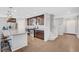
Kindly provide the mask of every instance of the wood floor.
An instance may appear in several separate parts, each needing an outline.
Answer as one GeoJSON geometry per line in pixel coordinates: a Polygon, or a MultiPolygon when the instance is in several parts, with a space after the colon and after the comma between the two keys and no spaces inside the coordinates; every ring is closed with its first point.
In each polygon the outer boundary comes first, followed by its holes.
{"type": "Polygon", "coordinates": [[[65,34],[61,36],[59,36],[54,40],[50,40],[46,42],[45,42],[42,40],[37,38],[29,37],[28,38],[28,46],[18,50],[15,52],[78,52],[79,50],[79,39],[74,35],[69,35],[65,34]]]}

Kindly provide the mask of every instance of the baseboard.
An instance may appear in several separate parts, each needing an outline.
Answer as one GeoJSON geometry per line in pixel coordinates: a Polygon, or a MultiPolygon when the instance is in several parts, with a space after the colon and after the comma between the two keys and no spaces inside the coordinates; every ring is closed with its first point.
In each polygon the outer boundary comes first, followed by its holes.
{"type": "Polygon", "coordinates": [[[55,36],[53,36],[48,39],[50,40],[54,40],[59,36],[57,35],[55,36]]]}
{"type": "Polygon", "coordinates": [[[75,33],[64,33],[64,35],[72,35],[76,37],[77,38],[79,38],[79,35],[75,33]]]}
{"type": "Polygon", "coordinates": [[[76,35],[78,34],[72,33],[64,33],[64,35],[76,35]]]}

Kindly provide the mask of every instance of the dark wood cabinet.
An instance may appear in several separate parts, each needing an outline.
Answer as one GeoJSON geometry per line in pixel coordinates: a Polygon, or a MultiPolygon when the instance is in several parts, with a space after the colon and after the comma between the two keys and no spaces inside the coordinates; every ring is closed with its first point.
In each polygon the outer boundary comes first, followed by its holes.
{"type": "Polygon", "coordinates": [[[40,39],[44,40],[44,31],[42,30],[35,30],[35,37],[40,39]]]}
{"type": "Polygon", "coordinates": [[[37,15],[39,16],[35,16],[33,17],[27,18],[27,25],[31,26],[29,25],[35,25],[33,24],[38,25],[44,25],[44,15],[37,15]]]}
{"type": "Polygon", "coordinates": [[[41,30],[39,25],[45,26],[44,25],[44,14],[40,14],[42,15],[38,15],[33,17],[27,18],[27,26],[29,26],[29,28],[32,28],[28,30],[30,31],[31,29],[34,30],[34,37],[44,40],[44,30],[41,30]],[[40,30],[39,31],[39,29],[40,29],[40,30]]]}
{"type": "Polygon", "coordinates": [[[16,22],[16,18],[8,18],[7,22],[17,23],[16,22]]]}
{"type": "Polygon", "coordinates": [[[44,25],[44,15],[39,15],[41,16],[37,16],[36,19],[38,24],[40,25],[44,25]]]}
{"type": "Polygon", "coordinates": [[[27,21],[27,25],[33,25],[33,19],[32,18],[28,18],[27,21]]]}

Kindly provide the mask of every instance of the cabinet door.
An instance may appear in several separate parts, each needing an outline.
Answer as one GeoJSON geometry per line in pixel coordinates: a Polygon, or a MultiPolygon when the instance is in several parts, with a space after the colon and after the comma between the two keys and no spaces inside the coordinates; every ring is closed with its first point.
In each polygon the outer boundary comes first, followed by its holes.
{"type": "Polygon", "coordinates": [[[40,39],[44,40],[44,31],[36,30],[35,31],[35,37],[36,37],[40,39]]]}
{"type": "Polygon", "coordinates": [[[36,18],[30,18],[28,19],[27,20],[27,25],[34,26],[32,25],[36,25],[36,18]]]}
{"type": "Polygon", "coordinates": [[[29,25],[29,19],[27,19],[27,25],[29,25]]]}
{"type": "Polygon", "coordinates": [[[24,33],[23,35],[19,35],[13,36],[12,45],[12,51],[14,51],[26,46],[27,46],[27,42],[26,35],[24,33]]]}
{"type": "Polygon", "coordinates": [[[44,25],[44,15],[40,15],[42,16],[38,16],[37,19],[37,24],[40,25],[44,25]]]}

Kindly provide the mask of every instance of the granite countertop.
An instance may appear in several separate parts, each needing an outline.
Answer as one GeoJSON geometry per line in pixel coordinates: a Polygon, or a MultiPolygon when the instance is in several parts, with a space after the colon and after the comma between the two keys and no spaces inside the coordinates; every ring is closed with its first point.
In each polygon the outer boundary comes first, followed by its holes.
{"type": "Polygon", "coordinates": [[[3,30],[3,34],[6,36],[12,35],[13,36],[25,34],[27,33],[24,31],[12,30],[3,30]]]}
{"type": "Polygon", "coordinates": [[[13,36],[18,35],[26,34],[26,32],[24,31],[12,30],[11,32],[13,36]]]}
{"type": "Polygon", "coordinates": [[[27,34],[25,33],[14,33],[13,36],[20,35],[27,34]]]}
{"type": "Polygon", "coordinates": [[[44,29],[34,29],[37,30],[44,31],[44,29]]]}

